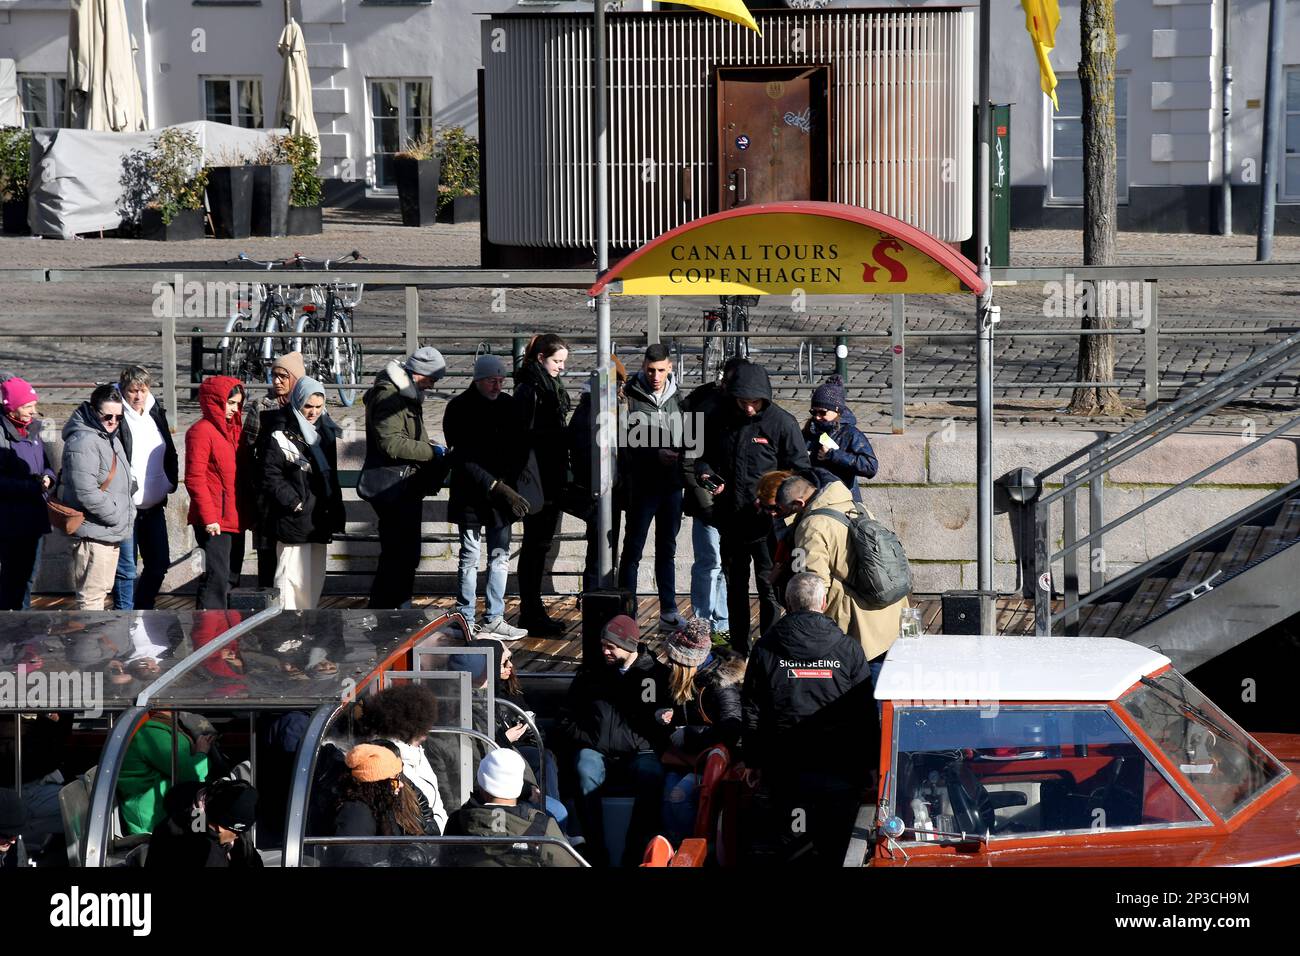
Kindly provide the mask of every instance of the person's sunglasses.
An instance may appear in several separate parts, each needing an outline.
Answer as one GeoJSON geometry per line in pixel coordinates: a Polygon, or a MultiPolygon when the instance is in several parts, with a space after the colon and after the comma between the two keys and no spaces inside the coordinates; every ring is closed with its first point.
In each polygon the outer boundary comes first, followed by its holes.
{"type": "Polygon", "coordinates": [[[818,408],[814,408],[810,410],[813,417],[823,417],[828,414],[830,414],[833,410],[818,408]]]}
{"type": "Polygon", "coordinates": [[[773,503],[760,506],[764,512],[770,515],[779,515],[782,510],[779,505],[773,503]]]}
{"type": "Polygon", "coordinates": [[[121,414],[100,414],[100,420],[105,423],[119,421],[125,416],[121,414]]]}

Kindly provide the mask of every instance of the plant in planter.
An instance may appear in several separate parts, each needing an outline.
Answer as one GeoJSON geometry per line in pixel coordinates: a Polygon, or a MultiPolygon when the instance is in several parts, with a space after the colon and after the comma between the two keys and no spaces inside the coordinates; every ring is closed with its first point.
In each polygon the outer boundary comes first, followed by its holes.
{"type": "Polygon", "coordinates": [[[278,137],[281,153],[290,163],[293,168],[288,216],[288,234],[293,235],[309,235],[322,233],[321,199],[324,181],[316,174],[319,163],[317,141],[310,136],[300,134],[278,137]]]}
{"type": "Polygon", "coordinates": [[[123,171],[120,181],[124,191],[119,201],[119,213],[126,222],[137,223],[142,238],[170,240],[203,238],[203,201],[208,171],[203,167],[202,150],[195,135],[188,131],[174,128],[161,131],[147,149],[134,150],[123,158],[123,171]]]}
{"type": "Polygon", "coordinates": [[[439,190],[439,221],[459,223],[479,221],[479,150],[477,142],[462,127],[443,127],[437,138],[437,154],[440,160],[441,174],[439,190]]]}
{"type": "Polygon", "coordinates": [[[212,219],[213,233],[216,238],[245,238],[251,235],[251,221],[254,175],[254,168],[249,163],[249,157],[237,149],[224,148],[215,155],[213,161],[207,168],[207,203],[212,219]]]}
{"type": "Polygon", "coordinates": [[[280,141],[283,137],[271,137],[254,155],[254,175],[252,221],[252,234],[258,236],[282,236],[288,234],[288,214],[293,176],[293,167],[280,141]]]}
{"type": "Polygon", "coordinates": [[[394,172],[397,185],[403,225],[408,226],[432,225],[436,221],[439,196],[440,164],[437,154],[437,141],[431,132],[427,131],[417,139],[407,141],[402,151],[395,155],[393,161],[394,172]]]}
{"type": "Polygon", "coordinates": [[[27,215],[31,134],[29,130],[16,127],[2,127],[0,131],[0,213],[4,232],[10,234],[22,234],[28,232],[27,215]]]}

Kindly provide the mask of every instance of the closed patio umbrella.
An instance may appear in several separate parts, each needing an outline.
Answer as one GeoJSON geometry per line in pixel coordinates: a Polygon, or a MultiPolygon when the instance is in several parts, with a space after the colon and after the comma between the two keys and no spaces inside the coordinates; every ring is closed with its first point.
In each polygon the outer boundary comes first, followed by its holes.
{"type": "Polygon", "coordinates": [[[283,29],[277,48],[285,61],[280,88],[276,118],[277,124],[287,127],[291,135],[307,135],[313,137],[319,149],[319,134],[313,110],[311,81],[308,67],[305,37],[299,25],[291,18],[283,29]]]}
{"type": "Polygon", "coordinates": [[[69,28],[66,109],[65,122],[68,127],[102,131],[140,131],[146,129],[140,80],[136,71],[123,0],[72,0],[69,28]]]}

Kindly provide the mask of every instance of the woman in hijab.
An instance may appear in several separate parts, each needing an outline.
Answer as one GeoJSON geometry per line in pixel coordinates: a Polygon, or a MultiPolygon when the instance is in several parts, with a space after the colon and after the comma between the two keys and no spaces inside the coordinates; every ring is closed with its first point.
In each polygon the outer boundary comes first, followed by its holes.
{"type": "Polygon", "coordinates": [[[334,534],[344,527],[344,511],[337,471],[337,439],[341,431],[325,411],[325,387],[309,376],[297,379],[283,408],[266,414],[258,458],[263,468],[262,491],[264,510],[261,526],[276,541],[277,561],[274,581],[286,609],[311,609],[318,606],[324,583],[327,547],[334,534]]]}

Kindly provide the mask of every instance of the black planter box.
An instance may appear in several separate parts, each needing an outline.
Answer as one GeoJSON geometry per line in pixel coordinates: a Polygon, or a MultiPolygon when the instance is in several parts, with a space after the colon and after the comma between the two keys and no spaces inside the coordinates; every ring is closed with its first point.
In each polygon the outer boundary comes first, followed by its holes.
{"type": "Polygon", "coordinates": [[[304,235],[317,235],[323,233],[321,206],[303,207],[290,206],[288,212],[288,234],[293,236],[304,235]]]}
{"type": "Polygon", "coordinates": [[[480,201],[479,196],[456,197],[439,209],[438,221],[445,223],[459,223],[478,222],[480,218],[480,201]]]}
{"type": "Polygon", "coordinates": [[[293,169],[290,164],[254,167],[254,179],[251,223],[253,236],[282,236],[288,234],[288,212],[293,169]]]}
{"type": "Polygon", "coordinates": [[[394,158],[393,165],[398,191],[403,226],[426,226],[434,224],[437,219],[438,189],[440,174],[440,163],[437,159],[421,160],[394,158]]]}
{"type": "Polygon", "coordinates": [[[4,201],[0,206],[0,220],[4,234],[15,235],[24,235],[30,232],[27,220],[28,204],[26,200],[14,200],[12,201],[4,201]]]}
{"type": "Polygon", "coordinates": [[[212,167],[209,171],[207,187],[208,206],[212,216],[213,231],[215,238],[230,239],[245,238],[251,236],[251,218],[253,197],[254,167],[248,166],[212,167]]]}
{"type": "Polygon", "coordinates": [[[154,209],[145,209],[140,222],[140,238],[148,240],[167,241],[187,241],[205,238],[203,210],[180,210],[171,223],[165,225],[162,221],[161,211],[154,209]]]}

